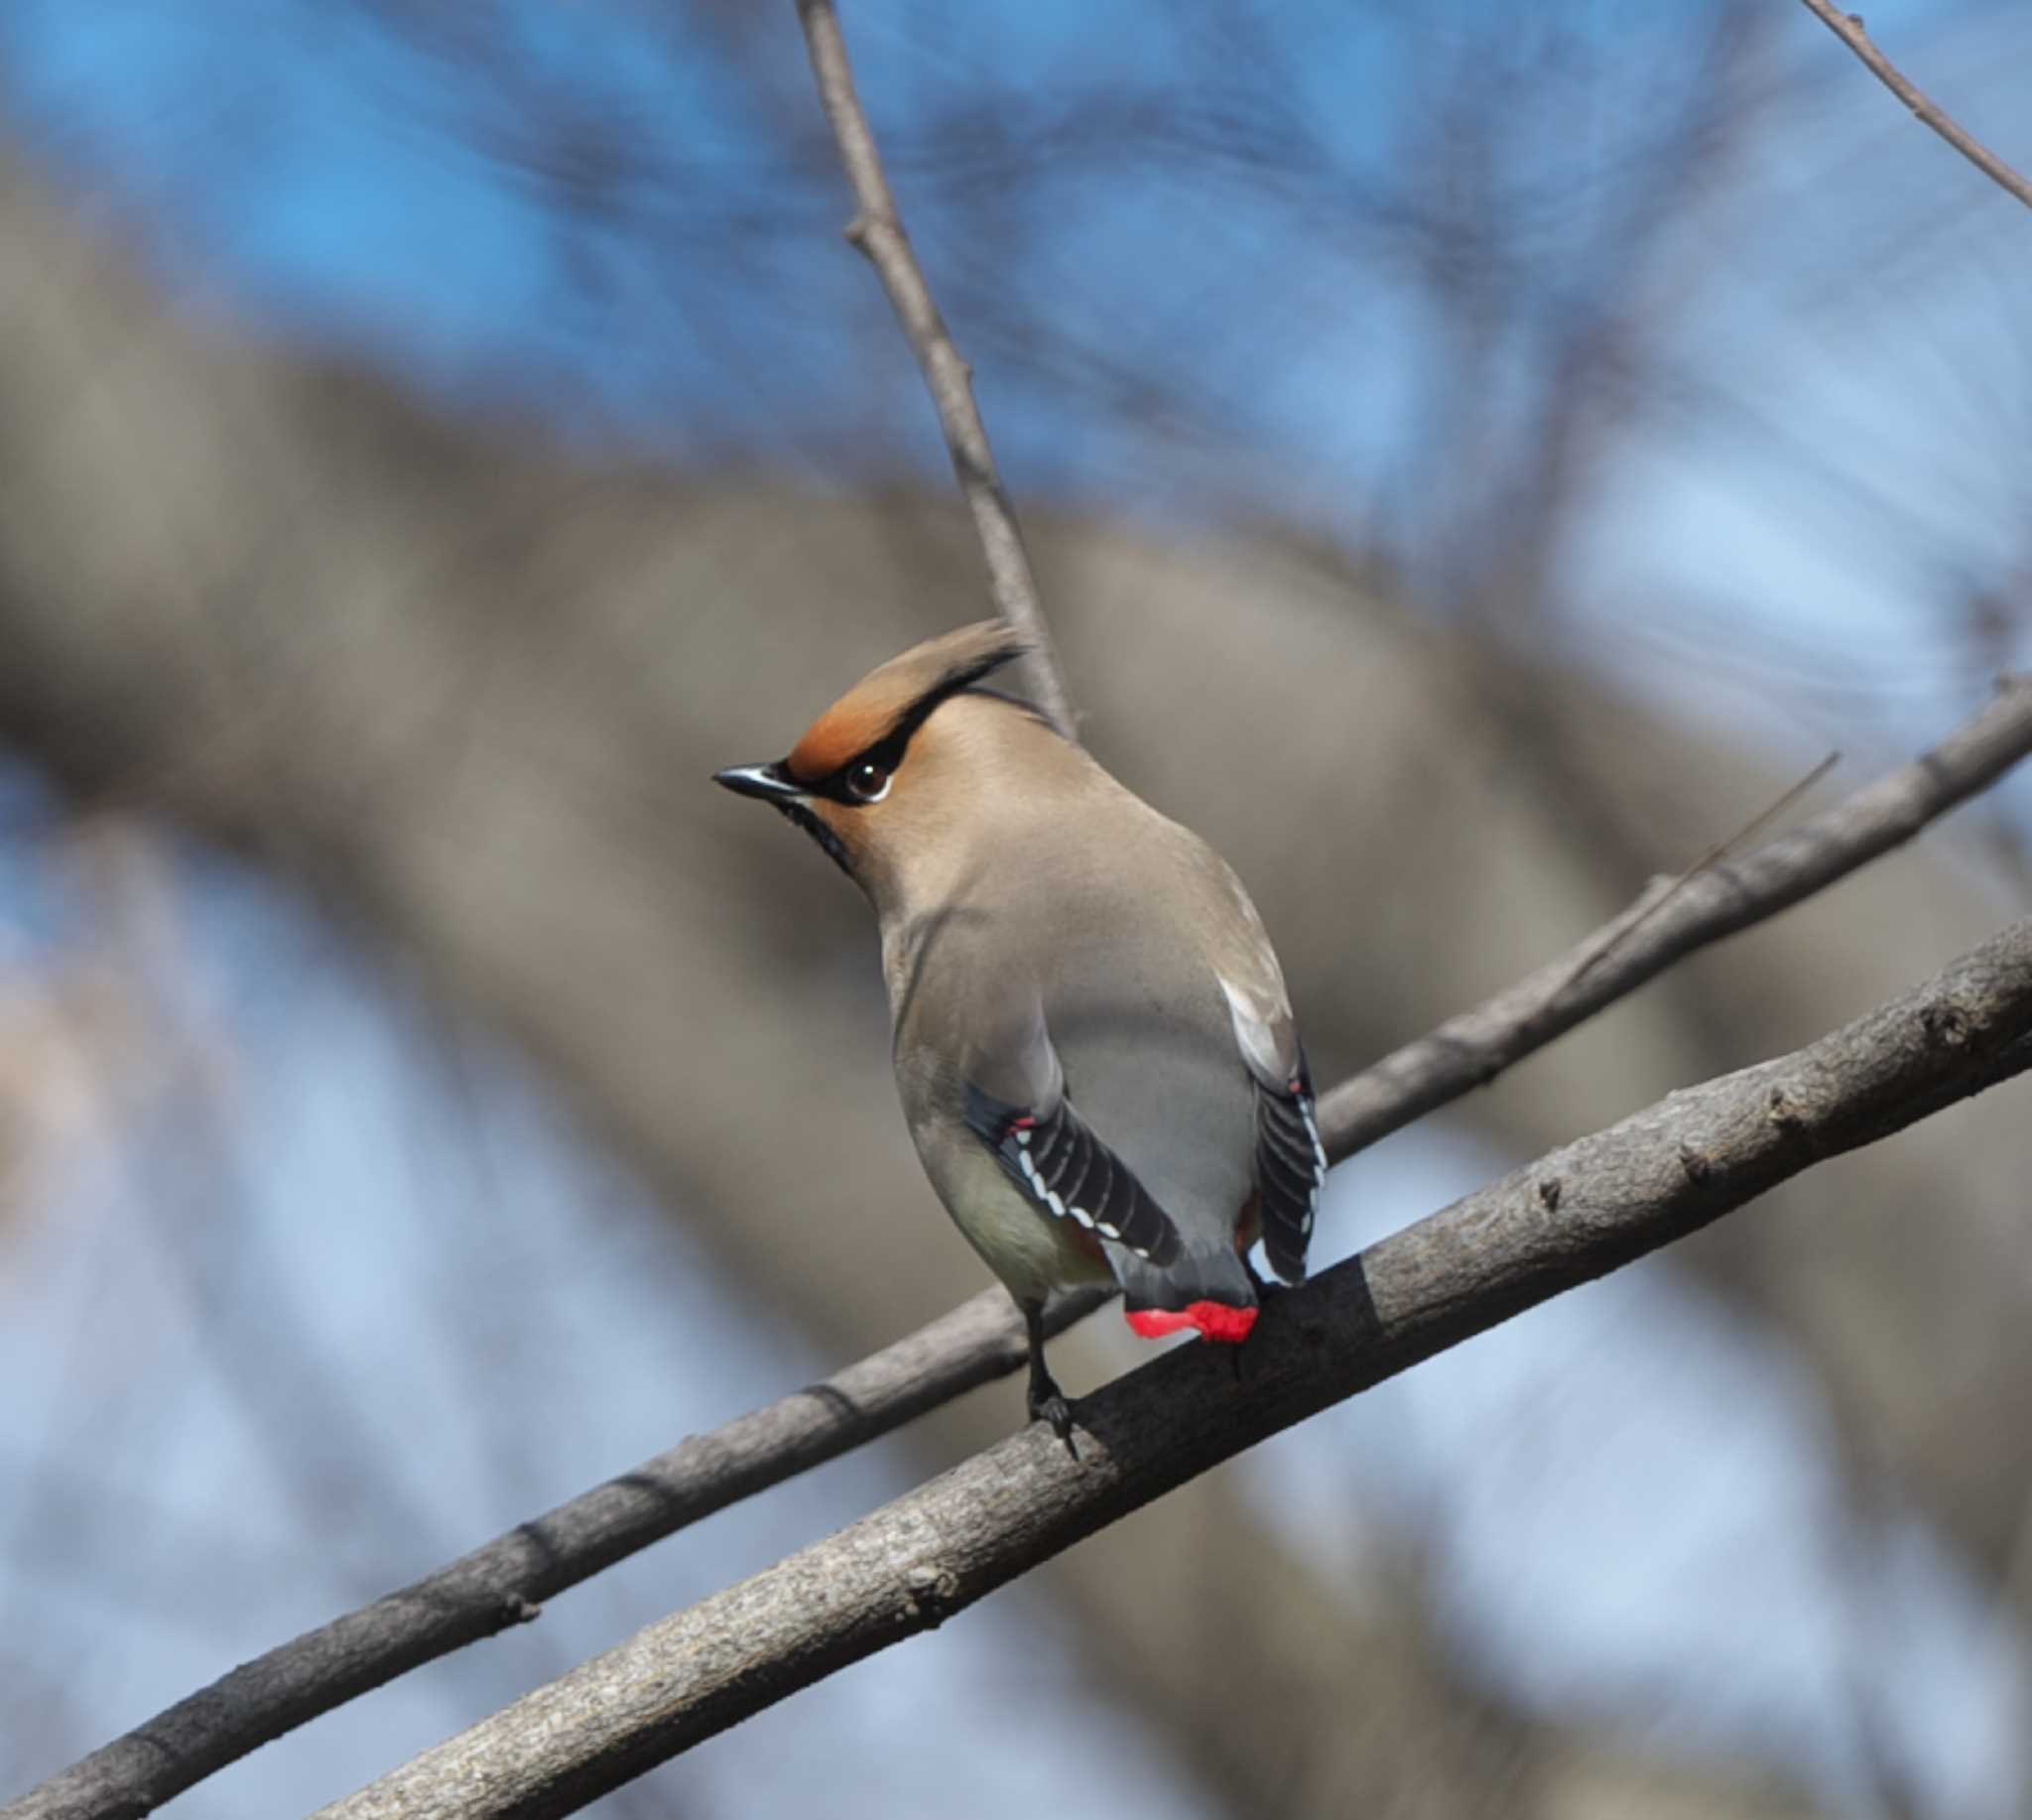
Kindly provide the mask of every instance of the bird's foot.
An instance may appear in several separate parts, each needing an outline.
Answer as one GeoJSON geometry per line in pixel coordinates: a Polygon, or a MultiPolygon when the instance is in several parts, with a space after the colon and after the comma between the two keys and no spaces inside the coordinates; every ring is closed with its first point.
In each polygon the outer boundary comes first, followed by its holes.
{"type": "Polygon", "coordinates": [[[1281,1279],[1261,1273],[1250,1258],[1243,1256],[1243,1265],[1260,1304],[1265,1306],[1286,1292],[1288,1287],[1281,1279]]]}
{"type": "MultiPolygon", "coordinates": [[[[1260,1313],[1267,1313],[1288,1290],[1283,1282],[1260,1275],[1252,1263],[1245,1256],[1244,1265],[1255,1292],[1260,1313]]],[[[1249,1345],[1262,1325],[1259,1317],[1240,1343],[1229,1347],[1231,1371],[1236,1382],[1243,1378],[1245,1370],[1244,1361],[1249,1345]]]]}
{"type": "Polygon", "coordinates": [[[1080,1458],[1073,1434],[1074,1424],[1072,1404],[1054,1383],[1044,1394],[1033,1391],[1029,1400],[1029,1411],[1032,1419],[1046,1421],[1066,1447],[1071,1458],[1077,1463],[1080,1458]]]}

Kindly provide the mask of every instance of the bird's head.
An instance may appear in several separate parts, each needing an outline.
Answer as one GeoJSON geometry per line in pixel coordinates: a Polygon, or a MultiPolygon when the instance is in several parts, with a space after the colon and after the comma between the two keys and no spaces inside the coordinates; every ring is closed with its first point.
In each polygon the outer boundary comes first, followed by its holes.
{"type": "Polygon", "coordinates": [[[882,904],[889,883],[914,860],[929,860],[963,834],[991,783],[997,752],[1020,723],[1027,733],[1046,725],[1028,705],[979,688],[988,675],[1025,654],[1027,647],[1005,622],[992,619],[921,643],[868,674],[816,720],[781,761],[722,769],[713,780],[730,790],[769,802],[814,838],[833,860],[882,904]]]}

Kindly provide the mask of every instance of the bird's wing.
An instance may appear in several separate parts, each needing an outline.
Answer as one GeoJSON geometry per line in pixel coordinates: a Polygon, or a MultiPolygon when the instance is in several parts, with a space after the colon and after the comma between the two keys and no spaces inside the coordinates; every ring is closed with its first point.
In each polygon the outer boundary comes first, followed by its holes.
{"type": "Polygon", "coordinates": [[[1263,1241],[1270,1266],[1285,1282],[1301,1283],[1329,1164],[1315,1115],[1315,1099],[1306,1060],[1280,978],[1256,982],[1255,990],[1220,976],[1238,1047],[1255,1089],[1254,1174],[1261,1201],[1263,1241]]]}
{"type": "Polygon", "coordinates": [[[1329,1164],[1318,1128],[1309,1071],[1277,956],[1255,906],[1234,871],[1199,839],[1181,830],[1187,895],[1199,904],[1195,931],[1225,998],[1234,1042],[1254,1091],[1255,1137],[1251,1166],[1260,1202],[1262,1236],[1270,1266],[1285,1282],[1301,1283],[1329,1164]]]}
{"type": "Polygon", "coordinates": [[[964,1085],[963,1116],[968,1127],[990,1149],[1011,1181],[1042,1214],[1068,1221],[1149,1262],[1164,1266],[1179,1254],[1179,1230],[1118,1156],[1091,1131],[1065,1094],[1063,1071],[1039,1010],[1014,1044],[1004,1044],[995,1056],[977,1056],[964,1085]]]}

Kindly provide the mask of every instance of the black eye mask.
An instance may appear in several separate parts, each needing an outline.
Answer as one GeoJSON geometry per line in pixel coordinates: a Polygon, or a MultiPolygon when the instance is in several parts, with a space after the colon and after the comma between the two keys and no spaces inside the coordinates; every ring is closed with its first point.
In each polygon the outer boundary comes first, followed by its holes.
{"type": "Polygon", "coordinates": [[[787,759],[764,766],[738,767],[716,774],[716,781],[740,793],[763,798],[811,837],[849,877],[857,877],[844,844],[808,806],[809,799],[822,798],[851,809],[863,809],[882,800],[905,759],[912,738],[941,705],[962,693],[980,694],[1005,703],[1049,727],[1053,723],[1030,704],[996,690],[976,687],[987,674],[1023,653],[1021,642],[1012,642],[948,675],[911,705],[883,736],[820,779],[809,782],[797,778],[787,759]]]}

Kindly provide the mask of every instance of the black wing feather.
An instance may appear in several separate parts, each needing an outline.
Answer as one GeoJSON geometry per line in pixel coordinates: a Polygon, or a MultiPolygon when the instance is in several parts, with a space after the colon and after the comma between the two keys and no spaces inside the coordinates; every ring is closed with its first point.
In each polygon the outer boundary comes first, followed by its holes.
{"type": "Polygon", "coordinates": [[[1161,1267],[1177,1257],[1181,1241],[1177,1228],[1121,1160],[1087,1126],[1064,1096],[1049,1113],[1041,1114],[1003,1102],[968,1083],[965,1092],[965,1122],[993,1152],[1007,1176],[1043,1214],[1071,1220],[1161,1267]]]}
{"type": "Polygon", "coordinates": [[[1306,1279],[1307,1253],[1329,1165],[1318,1131],[1309,1074],[1302,1056],[1296,1074],[1282,1090],[1271,1088],[1256,1077],[1256,1174],[1260,1196],[1265,1252],[1273,1269],[1285,1282],[1298,1283],[1306,1279]]]}

